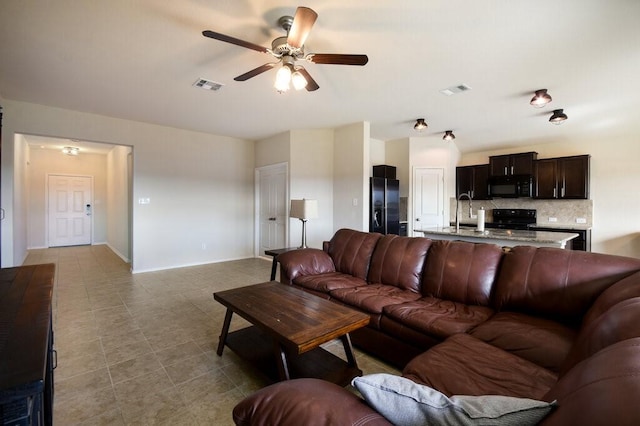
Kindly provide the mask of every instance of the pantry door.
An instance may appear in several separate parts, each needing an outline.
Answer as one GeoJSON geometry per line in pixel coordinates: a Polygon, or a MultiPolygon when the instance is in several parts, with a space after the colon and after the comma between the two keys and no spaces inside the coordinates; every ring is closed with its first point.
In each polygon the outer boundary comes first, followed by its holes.
{"type": "Polygon", "coordinates": [[[413,180],[414,195],[413,212],[413,229],[417,229],[441,226],[444,226],[444,217],[445,212],[444,205],[445,201],[444,190],[444,170],[437,168],[415,168],[413,180]]]}
{"type": "Polygon", "coordinates": [[[87,245],[91,244],[92,216],[92,196],[93,178],[85,176],[48,175],[48,247],[87,245]]]}

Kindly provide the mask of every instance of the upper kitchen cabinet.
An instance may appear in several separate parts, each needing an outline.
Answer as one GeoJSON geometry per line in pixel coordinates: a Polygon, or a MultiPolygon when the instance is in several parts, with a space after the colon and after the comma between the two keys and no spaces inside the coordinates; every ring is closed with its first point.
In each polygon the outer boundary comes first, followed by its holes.
{"type": "Polygon", "coordinates": [[[495,156],[489,157],[490,175],[494,176],[529,175],[533,175],[534,162],[537,158],[537,152],[528,152],[523,153],[495,156]]]}
{"type": "Polygon", "coordinates": [[[581,155],[575,156],[555,158],[539,160],[535,161],[534,174],[535,187],[534,188],[534,197],[541,199],[589,199],[590,155],[581,155]]]}
{"type": "Polygon", "coordinates": [[[467,193],[471,194],[471,198],[476,200],[489,199],[488,190],[489,164],[484,164],[482,165],[478,165],[458,167],[456,169],[456,197],[459,197],[463,193],[467,193]]]}

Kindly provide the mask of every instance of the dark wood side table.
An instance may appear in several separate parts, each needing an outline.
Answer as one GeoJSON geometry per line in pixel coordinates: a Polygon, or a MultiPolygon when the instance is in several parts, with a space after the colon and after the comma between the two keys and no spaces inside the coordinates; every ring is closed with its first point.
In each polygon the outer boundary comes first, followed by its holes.
{"type": "Polygon", "coordinates": [[[55,264],[42,264],[0,269],[0,424],[23,425],[52,425],[53,389],[53,370],[55,366],[55,352],[53,348],[52,309],[51,305],[55,271],[55,264]]]}
{"type": "Polygon", "coordinates": [[[292,247],[288,247],[290,248],[285,248],[273,249],[265,250],[265,255],[272,256],[273,259],[270,279],[271,281],[275,280],[277,267],[277,257],[278,255],[286,252],[296,250],[300,248],[292,247]]]}

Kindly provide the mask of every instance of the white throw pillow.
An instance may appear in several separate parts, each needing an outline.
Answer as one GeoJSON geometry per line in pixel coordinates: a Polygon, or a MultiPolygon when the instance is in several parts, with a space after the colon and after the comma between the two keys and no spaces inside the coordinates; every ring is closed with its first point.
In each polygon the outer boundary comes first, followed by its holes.
{"type": "Polygon", "coordinates": [[[354,378],[352,384],[363,396],[367,403],[391,422],[398,426],[429,425],[534,425],[541,421],[556,405],[555,401],[551,402],[497,395],[473,396],[455,396],[449,397],[430,387],[418,384],[406,378],[389,374],[374,374],[354,378]]]}

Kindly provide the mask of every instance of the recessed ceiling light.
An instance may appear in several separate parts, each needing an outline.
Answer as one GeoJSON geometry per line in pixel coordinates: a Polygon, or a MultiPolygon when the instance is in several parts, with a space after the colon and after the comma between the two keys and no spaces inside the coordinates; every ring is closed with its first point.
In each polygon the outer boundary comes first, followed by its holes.
{"type": "Polygon", "coordinates": [[[223,86],[223,84],[215,82],[214,81],[202,78],[197,79],[193,84],[194,87],[198,87],[207,90],[217,91],[218,90],[223,86]]]}

